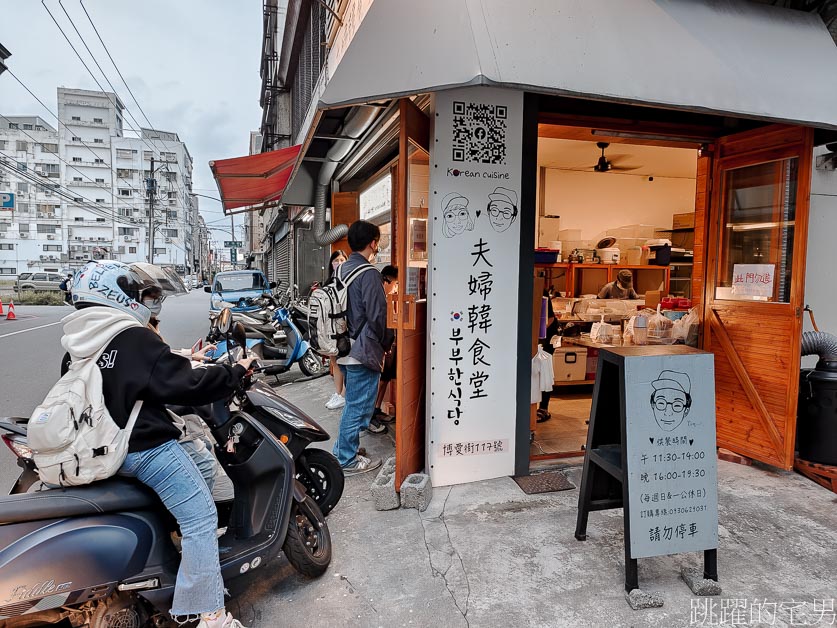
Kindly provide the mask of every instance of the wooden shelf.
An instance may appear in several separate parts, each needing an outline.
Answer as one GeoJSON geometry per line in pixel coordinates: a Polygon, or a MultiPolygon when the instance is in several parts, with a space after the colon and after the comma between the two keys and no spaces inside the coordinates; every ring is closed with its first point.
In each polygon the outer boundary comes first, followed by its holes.
{"type": "MultiPolygon", "coordinates": [[[[625,269],[632,271],[636,280],[639,274],[660,273],[666,295],[671,287],[669,282],[670,274],[669,266],[648,265],[602,264],[560,262],[558,263],[536,263],[535,268],[544,272],[547,286],[557,284],[556,289],[565,293],[567,297],[577,297],[584,293],[583,286],[583,276],[585,272],[599,277],[599,281],[596,281],[596,294],[607,283],[615,281],[618,271],[625,269]],[[552,275],[552,270],[564,270],[564,273],[556,277],[552,275]]],[[[593,293],[592,289],[586,292],[593,293]]],[[[587,288],[591,287],[588,282],[587,288]]]]}

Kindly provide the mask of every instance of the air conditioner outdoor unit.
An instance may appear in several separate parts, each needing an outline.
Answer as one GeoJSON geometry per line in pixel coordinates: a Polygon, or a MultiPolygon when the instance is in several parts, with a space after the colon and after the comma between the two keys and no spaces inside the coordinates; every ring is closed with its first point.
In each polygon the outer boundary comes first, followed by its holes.
{"type": "Polygon", "coordinates": [[[19,232],[19,237],[25,239],[29,237],[29,233],[25,232],[21,232],[20,234],[19,232]]]}
{"type": "Polygon", "coordinates": [[[55,238],[55,236],[50,234],[48,234],[47,237],[48,240],[54,240],[55,238]]]}
{"type": "Polygon", "coordinates": [[[82,240],[82,237],[78,236],[75,236],[74,240],[80,240],[78,241],[82,240]]]}
{"type": "Polygon", "coordinates": [[[170,243],[172,242],[172,238],[167,237],[166,239],[165,237],[165,241],[166,243],[170,243]]]}
{"type": "Polygon", "coordinates": [[[128,235],[124,235],[123,237],[123,241],[126,242],[130,242],[132,238],[132,236],[128,235]]]}

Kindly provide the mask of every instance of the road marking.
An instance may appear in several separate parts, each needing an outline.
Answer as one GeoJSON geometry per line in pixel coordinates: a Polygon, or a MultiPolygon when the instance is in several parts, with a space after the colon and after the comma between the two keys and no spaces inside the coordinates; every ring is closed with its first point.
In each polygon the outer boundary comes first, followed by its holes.
{"type": "Polygon", "coordinates": [[[5,334],[0,335],[0,339],[11,336],[23,333],[40,329],[56,325],[61,324],[62,321],[58,321],[52,323],[16,331],[5,334]]]}

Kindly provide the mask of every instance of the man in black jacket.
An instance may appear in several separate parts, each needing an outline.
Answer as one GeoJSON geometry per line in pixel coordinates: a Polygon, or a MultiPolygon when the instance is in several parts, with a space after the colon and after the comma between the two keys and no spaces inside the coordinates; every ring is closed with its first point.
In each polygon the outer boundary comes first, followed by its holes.
{"type": "Polygon", "coordinates": [[[349,355],[338,359],[338,364],[345,376],[346,401],[341,418],[338,435],[333,451],[347,476],[372,471],[381,465],[381,459],[371,459],[358,454],[360,431],[369,427],[384,361],[385,349],[392,343],[392,335],[386,330],[386,300],[380,273],[370,265],[377,255],[381,229],[368,221],[357,221],[350,226],[348,233],[348,242],[352,252],[348,259],[340,267],[341,276],[347,276],[359,266],[368,266],[369,270],[358,274],[349,286],[347,322],[352,345],[349,355]]]}
{"type": "Polygon", "coordinates": [[[177,442],[181,434],[164,407],[168,404],[201,405],[229,397],[246,373],[253,358],[241,360],[235,366],[223,365],[193,369],[189,360],[173,353],[168,345],[147,324],[152,315],[158,315],[168,287],[174,290],[171,277],[158,268],[147,264],[128,265],[114,261],[89,262],[75,277],[72,290],[77,311],[64,319],[62,345],[68,352],[62,364],[62,372],[71,360],[100,355],[97,363],[101,371],[104,401],[110,414],[119,427],[125,427],[134,404],[141,399],[142,405],[129,441],[129,453],[119,473],[136,479],[153,489],[177,520],[182,534],[182,555],[175,586],[171,615],[177,620],[200,616],[199,628],[242,628],[240,623],[224,610],[224,589],[220,569],[216,534],[217,515],[210,491],[193,461],[177,442]]]}

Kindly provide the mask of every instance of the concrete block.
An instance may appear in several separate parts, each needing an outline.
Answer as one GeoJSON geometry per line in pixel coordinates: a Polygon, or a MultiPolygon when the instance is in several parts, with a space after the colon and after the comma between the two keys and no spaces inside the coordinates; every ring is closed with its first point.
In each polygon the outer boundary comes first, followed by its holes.
{"type": "Polygon", "coordinates": [[[376,510],[390,510],[399,508],[400,504],[400,498],[395,489],[395,475],[394,458],[390,458],[382,467],[370,488],[374,501],[376,510]]]}
{"type": "Polygon", "coordinates": [[[659,593],[647,592],[640,589],[633,589],[632,591],[626,592],[625,596],[628,603],[633,610],[642,610],[652,608],[659,608],[664,605],[664,601],[662,597],[659,593]]]}
{"type": "Polygon", "coordinates": [[[703,570],[695,568],[681,567],[681,576],[694,594],[698,596],[714,596],[722,594],[722,590],[718,582],[703,577],[703,570]]]}
{"type": "Polygon", "coordinates": [[[394,474],[396,464],[394,455],[385,461],[382,466],[382,469],[380,473],[394,474]]]}
{"type": "Polygon", "coordinates": [[[402,505],[405,508],[415,508],[421,511],[426,510],[432,498],[432,487],[430,483],[430,479],[427,474],[417,473],[408,475],[403,482],[400,489],[401,493],[402,505]]]}

